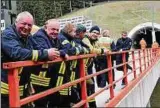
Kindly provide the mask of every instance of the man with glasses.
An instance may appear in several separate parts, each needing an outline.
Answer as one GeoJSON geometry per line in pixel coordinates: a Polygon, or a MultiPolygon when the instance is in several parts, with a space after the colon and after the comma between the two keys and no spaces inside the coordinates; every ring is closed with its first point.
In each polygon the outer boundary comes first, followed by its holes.
{"type": "MultiPolygon", "coordinates": [[[[100,28],[97,26],[93,26],[90,30],[88,34],[84,37],[82,41],[89,47],[90,51],[90,53],[103,54],[108,52],[109,51],[103,48],[100,48],[99,44],[98,43],[98,39],[100,36],[100,28]]],[[[95,85],[93,77],[92,80],[93,83],[90,82],[90,84],[87,84],[87,86],[88,96],[93,95],[91,94],[95,93],[95,85]]],[[[92,68],[94,63],[96,59],[96,58],[93,59],[92,57],[89,61],[89,64],[87,68],[87,71],[89,75],[93,73],[93,72],[92,68]]],[[[89,107],[96,107],[96,103],[94,98],[93,100],[90,100],[89,103],[89,107]]],[[[95,64],[96,66],[96,63],[95,64]]]]}
{"type": "MultiPolygon", "coordinates": [[[[116,47],[117,51],[123,51],[130,50],[132,45],[132,40],[128,37],[127,36],[127,32],[126,31],[122,31],[122,37],[117,40],[116,47]]],[[[122,54],[117,54],[116,57],[116,65],[118,65],[122,63],[123,63],[122,58],[122,54]]],[[[129,55],[128,51],[125,55],[126,57],[126,62],[129,62],[128,61],[129,55]]],[[[132,67],[127,63],[127,70],[129,69],[132,70],[132,67]]],[[[123,66],[119,67],[118,66],[117,70],[123,71],[123,66]]],[[[122,85],[126,84],[124,82],[124,78],[122,81],[122,85]]]]}

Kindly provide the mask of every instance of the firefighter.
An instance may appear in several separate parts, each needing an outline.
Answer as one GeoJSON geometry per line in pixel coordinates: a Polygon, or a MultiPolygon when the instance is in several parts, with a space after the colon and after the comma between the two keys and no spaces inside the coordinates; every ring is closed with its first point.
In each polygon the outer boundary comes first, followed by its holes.
{"type": "Polygon", "coordinates": [[[143,37],[140,41],[140,43],[139,43],[141,47],[141,49],[145,49],[147,45],[145,40],[144,39],[143,37]]]}
{"type": "MultiPolygon", "coordinates": [[[[157,49],[159,46],[158,42],[154,41],[152,45],[153,56],[156,56],[157,52],[156,54],[157,50],[157,49]]],[[[159,56],[159,53],[158,54],[159,56]]]]}
{"type": "MultiPolygon", "coordinates": [[[[67,23],[61,31],[58,37],[58,38],[62,44],[62,48],[69,56],[73,55],[77,55],[82,54],[84,53],[84,49],[83,47],[76,44],[74,40],[76,33],[76,28],[73,24],[69,23],[67,23]]],[[[66,107],[71,106],[71,103],[73,103],[80,101],[80,97],[79,93],[75,88],[76,84],[75,86],[69,87],[68,89],[64,89],[60,91],[59,91],[61,95],[63,95],[61,107],[66,107]],[[75,101],[73,102],[73,99],[71,99],[73,95],[74,93],[74,97],[75,101]]],[[[68,61],[66,64],[66,70],[63,74],[64,79],[62,80],[63,84],[70,81],[74,81],[76,77],[80,73],[76,73],[77,60],[72,60],[74,61],[68,61]]]]}
{"type": "Polygon", "coordinates": [[[158,48],[159,46],[158,42],[154,41],[152,45],[152,48],[158,48]]]}
{"type": "MultiPolygon", "coordinates": [[[[84,54],[89,54],[90,53],[90,49],[89,49],[88,45],[87,45],[82,41],[85,35],[86,31],[86,27],[81,24],[78,24],[76,27],[76,35],[74,40],[75,42],[76,43],[84,48],[84,54]]],[[[87,67],[89,63],[89,58],[85,59],[84,58],[85,66],[85,71],[86,75],[88,75],[87,71],[87,67]]],[[[88,79],[90,80],[87,80],[87,84],[90,82],[94,83],[92,81],[92,79],[88,79]]],[[[79,93],[81,93],[80,88],[79,86],[78,91],[79,89],[79,93]]],[[[77,69],[79,65],[78,63],[77,67],[77,69]]],[[[79,71],[79,70],[80,69],[76,70],[79,71]]]]}
{"type": "MultiPolygon", "coordinates": [[[[12,62],[26,60],[38,61],[39,60],[52,60],[60,56],[57,54],[58,53],[55,49],[51,48],[52,49],[38,50],[35,49],[39,47],[37,43],[35,42],[30,34],[31,29],[34,22],[33,20],[33,16],[28,12],[26,11],[18,14],[14,24],[4,30],[1,37],[2,42],[1,45],[2,50],[1,55],[2,64],[6,62],[12,62]]],[[[1,91],[2,107],[5,107],[3,108],[9,107],[8,94],[8,82],[7,78],[8,74],[6,73],[9,71],[2,68],[1,75],[1,91]]],[[[29,82],[29,74],[31,70],[26,70],[30,67],[26,67],[23,69],[24,68],[19,68],[19,78],[20,78],[19,82],[20,96],[23,98],[26,94],[25,89],[26,91],[26,86],[29,82]]]]}
{"type": "MultiPolygon", "coordinates": [[[[61,43],[58,39],[58,35],[60,27],[60,23],[55,19],[48,19],[50,20],[46,21],[44,27],[40,29],[33,35],[33,39],[37,42],[41,49],[43,49],[56,48],[60,53],[60,57],[67,59],[68,57],[68,55],[64,52],[66,51],[61,50],[61,43]]],[[[52,88],[56,86],[56,81],[58,78],[58,73],[60,70],[61,72],[60,67],[64,67],[64,62],[60,63],[55,63],[50,66],[47,64],[42,65],[42,67],[37,71],[32,73],[31,76],[31,82],[33,85],[34,90],[35,88],[35,93],[37,93],[41,92],[50,88],[52,88]]],[[[50,95],[42,99],[40,99],[34,102],[36,108],[37,107],[54,107],[59,105],[60,103],[60,95],[57,93],[50,95]],[[51,101],[54,99],[56,101],[51,101]]]]}
{"type": "MultiPolygon", "coordinates": [[[[99,44],[101,45],[99,45],[101,48],[108,49],[109,52],[114,51],[116,51],[116,47],[114,41],[110,38],[109,34],[109,30],[104,30],[102,34],[102,37],[99,38],[99,44]]],[[[98,68],[99,69],[95,71],[98,71],[103,70],[107,68],[108,66],[107,67],[108,63],[107,65],[107,59],[106,55],[101,56],[97,57],[97,60],[98,64],[97,62],[98,68]]],[[[97,77],[97,83],[98,87],[101,87],[102,88],[106,86],[106,81],[107,81],[109,85],[109,78],[106,76],[108,76],[108,72],[103,74],[102,74],[98,76],[97,77]]],[[[112,60],[111,58],[112,65],[113,67],[113,63],[114,57],[112,54],[112,60]]],[[[113,80],[114,82],[114,69],[112,69],[113,80]]],[[[114,83],[114,87],[115,89],[115,85],[114,83]]]]}
{"type": "MultiPolygon", "coordinates": [[[[128,37],[127,36],[127,32],[126,31],[122,31],[122,37],[117,40],[116,47],[117,51],[123,51],[130,50],[132,45],[132,40],[128,37]]],[[[118,65],[122,63],[122,54],[117,54],[116,57],[116,65],[118,65]]],[[[129,54],[130,53],[126,53],[125,57],[126,55],[126,62],[128,62],[129,54]]],[[[122,71],[123,71],[123,66],[119,67],[118,66],[117,70],[122,71]]],[[[132,68],[128,63],[127,65],[127,71],[128,69],[132,70],[132,68]]],[[[122,81],[122,85],[126,84],[124,82],[124,78],[122,81]]]]}
{"type": "MultiPolygon", "coordinates": [[[[98,26],[93,26],[90,30],[88,34],[84,37],[82,41],[89,47],[91,53],[102,54],[106,53],[109,51],[103,48],[100,48],[98,42],[98,38],[100,34],[100,30],[98,26]]],[[[93,80],[88,82],[90,83],[87,83],[87,89],[88,95],[90,95],[94,93],[95,93],[95,87],[94,80],[93,78],[90,80],[93,80]]],[[[93,70],[92,69],[95,58],[93,58],[89,60],[89,64],[87,68],[87,71],[89,75],[93,73],[93,70]]],[[[96,104],[95,99],[93,99],[89,101],[89,106],[92,107],[96,107],[96,104]]]]}

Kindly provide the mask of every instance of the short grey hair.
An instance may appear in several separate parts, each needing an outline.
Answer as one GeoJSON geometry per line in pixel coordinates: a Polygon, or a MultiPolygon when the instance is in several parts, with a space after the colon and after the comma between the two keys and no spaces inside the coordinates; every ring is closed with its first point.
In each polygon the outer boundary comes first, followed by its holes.
{"type": "Polygon", "coordinates": [[[27,11],[25,11],[20,13],[17,15],[17,17],[15,21],[18,22],[23,18],[28,17],[32,18],[34,22],[33,16],[31,15],[32,14],[27,11]]]}

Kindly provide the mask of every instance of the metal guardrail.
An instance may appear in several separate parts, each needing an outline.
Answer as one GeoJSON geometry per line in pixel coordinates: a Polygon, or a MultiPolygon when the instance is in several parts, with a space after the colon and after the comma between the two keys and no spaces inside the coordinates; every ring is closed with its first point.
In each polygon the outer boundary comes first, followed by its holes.
{"type": "Polygon", "coordinates": [[[86,76],[85,73],[85,67],[84,60],[82,59],[95,57],[98,55],[94,54],[88,54],[84,55],[72,56],[69,59],[65,60],[61,58],[59,58],[53,61],[41,62],[25,61],[21,61],[13,62],[3,63],[3,69],[7,69],[9,70],[8,74],[9,94],[9,103],[10,107],[19,107],[23,105],[41,98],[54,93],[62,89],[67,88],[74,85],[78,83],[81,83],[81,101],[74,105],[73,107],[82,107],[82,106],[86,108],[87,106],[88,101],[94,98],[105,90],[108,89],[110,90],[110,99],[109,103],[106,104],[106,107],[112,107],[116,105],[125,95],[131,88],[135,86],[135,85],[147,72],[150,68],[154,66],[158,59],[160,59],[160,54],[156,51],[160,51],[160,49],[153,49],[149,48],[149,49],[140,50],[136,50],[117,52],[113,52],[107,55],[106,61],[107,59],[108,68],[86,76]],[[47,90],[37,94],[29,96],[23,99],[20,99],[19,88],[18,90],[19,85],[18,74],[18,68],[21,67],[32,66],[46,64],[54,63],[64,61],[69,61],[71,60],[79,60],[79,64],[80,68],[79,73],[80,71],[80,78],[75,80],[71,82],[66,83],[60,86],[53,88],[47,90]],[[109,85],[105,87],[100,89],[100,90],[89,96],[87,96],[86,80],[104,73],[108,71],[109,85]],[[123,70],[124,74],[123,77],[120,78],[113,82],[112,75],[112,69],[116,68],[122,66],[123,66],[123,70]],[[111,61],[111,56],[117,54],[122,54],[123,63],[119,65],[113,67],[111,61]],[[118,95],[115,95],[113,85],[123,79],[124,77],[125,85],[124,89],[122,89],[118,95]],[[133,68],[132,72],[128,73],[127,74],[127,69],[126,64],[127,64],[132,62],[133,68]],[[132,60],[126,62],[125,56],[127,52],[130,52],[131,57],[132,55],[132,60]],[[134,73],[134,79],[132,82],[128,82],[127,76],[130,74],[134,73]],[[140,75],[137,76],[137,69],[140,69],[140,75]],[[140,65],[139,67],[138,67],[134,64],[138,61],[140,65]],[[139,58],[135,59],[135,53],[137,53],[138,51],[138,57],[139,58]],[[142,70],[142,66],[144,66],[144,70],[142,70]],[[144,62],[144,64],[142,64],[142,59],[144,62]],[[143,56],[140,55],[144,54],[143,55],[143,56]]]}

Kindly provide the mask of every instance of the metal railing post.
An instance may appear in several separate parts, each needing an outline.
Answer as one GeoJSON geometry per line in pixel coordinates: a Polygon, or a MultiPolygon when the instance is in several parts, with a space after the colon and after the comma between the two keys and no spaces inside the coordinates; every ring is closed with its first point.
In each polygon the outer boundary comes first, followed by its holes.
{"type": "MultiPolygon", "coordinates": [[[[87,93],[86,80],[85,80],[81,82],[81,99],[83,100],[87,100],[87,93]]],[[[80,68],[80,78],[85,77],[85,67],[84,60],[82,59],[79,60],[80,64],[79,63],[80,67],[79,70],[80,68]]],[[[83,108],[87,108],[87,104],[86,102],[83,106],[83,108]]]]}
{"type": "MultiPolygon", "coordinates": [[[[110,98],[112,99],[114,96],[113,84],[111,83],[113,83],[113,78],[112,69],[110,69],[108,72],[108,76],[107,76],[109,80],[109,84],[111,84],[113,85],[110,87],[110,98]]],[[[107,55],[107,61],[108,67],[107,65],[108,68],[112,68],[111,54],[107,55]]]]}
{"type": "MultiPolygon", "coordinates": [[[[125,75],[124,80],[126,86],[128,84],[127,75],[127,70],[128,72],[127,65],[125,64],[123,65],[124,77],[125,75]]],[[[124,64],[126,61],[126,52],[124,53],[122,53],[122,58],[124,64]]]]}
{"type": "Polygon", "coordinates": [[[18,69],[16,68],[14,69],[9,70],[8,74],[8,78],[9,90],[9,106],[12,108],[16,108],[20,107],[20,101],[19,86],[18,71],[18,69]]]}
{"type": "Polygon", "coordinates": [[[142,69],[141,58],[141,51],[140,53],[141,50],[138,51],[139,63],[140,69],[140,73],[142,73],[142,69]]]}
{"type": "Polygon", "coordinates": [[[146,58],[145,55],[146,57],[145,53],[145,49],[143,49],[143,55],[144,65],[144,69],[146,69],[146,58]]]}
{"type": "Polygon", "coordinates": [[[145,50],[147,51],[147,57],[148,67],[150,65],[149,62],[149,49],[145,50]]]}
{"type": "Polygon", "coordinates": [[[132,56],[133,64],[133,68],[134,72],[133,70],[134,78],[135,80],[136,78],[136,72],[135,68],[136,68],[135,62],[135,58],[134,51],[132,51],[132,56]]]}

